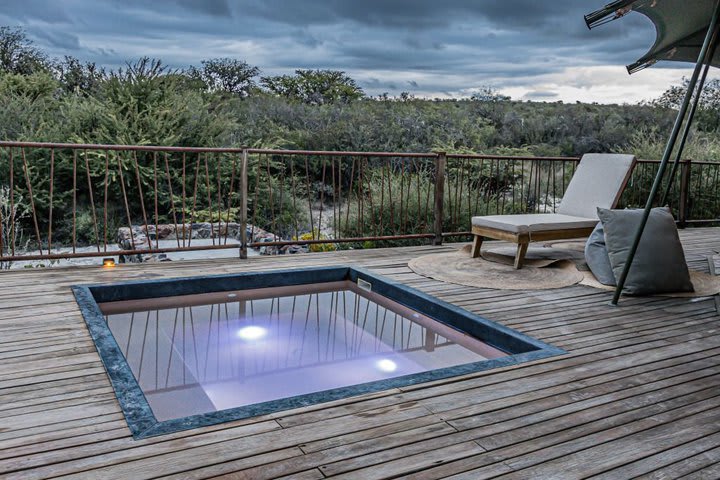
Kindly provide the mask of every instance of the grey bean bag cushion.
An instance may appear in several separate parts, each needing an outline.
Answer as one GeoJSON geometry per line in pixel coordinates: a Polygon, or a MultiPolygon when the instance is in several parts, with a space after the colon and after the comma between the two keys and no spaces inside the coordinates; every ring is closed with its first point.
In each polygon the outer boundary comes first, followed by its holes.
{"type": "Polygon", "coordinates": [[[604,229],[602,223],[598,223],[586,242],[584,253],[587,264],[593,274],[599,282],[605,285],[615,286],[616,282],[611,263],[609,257],[605,242],[604,229]]]}
{"type": "MultiPolygon", "coordinates": [[[[692,292],[693,287],[675,223],[672,215],[667,207],[652,209],[622,293],[638,295],[659,293],[692,292]]],[[[597,212],[602,223],[609,260],[616,282],[620,277],[635,235],[642,218],[643,210],[611,210],[598,208],[597,212]]]]}

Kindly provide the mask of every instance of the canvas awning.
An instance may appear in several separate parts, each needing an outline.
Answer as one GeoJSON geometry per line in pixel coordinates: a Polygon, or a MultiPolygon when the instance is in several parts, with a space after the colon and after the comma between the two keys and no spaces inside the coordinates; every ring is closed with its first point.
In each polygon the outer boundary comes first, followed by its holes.
{"type": "MultiPolygon", "coordinates": [[[[715,0],[620,0],[609,4],[597,11],[584,16],[589,29],[621,17],[631,12],[637,12],[649,18],[656,27],[656,39],[649,51],[634,63],[627,66],[629,73],[634,73],[659,61],[665,60],[695,63],[703,43],[715,4],[715,0]]],[[[720,52],[717,52],[712,59],[712,66],[720,67],[720,52]]]]}

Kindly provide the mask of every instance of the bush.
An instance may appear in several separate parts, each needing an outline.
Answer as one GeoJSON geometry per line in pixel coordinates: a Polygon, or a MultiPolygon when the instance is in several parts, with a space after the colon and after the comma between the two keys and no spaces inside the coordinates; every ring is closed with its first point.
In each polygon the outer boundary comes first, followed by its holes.
{"type": "MultiPolygon", "coordinates": [[[[11,201],[10,189],[6,186],[0,186],[0,213],[2,216],[0,223],[0,239],[2,242],[2,252],[4,256],[12,255],[13,251],[17,254],[27,248],[29,241],[25,237],[22,225],[23,220],[27,218],[29,213],[29,209],[25,204],[22,197],[17,196],[11,201]]],[[[0,270],[9,269],[13,262],[3,261],[0,264],[0,270]]]]}
{"type": "MultiPolygon", "coordinates": [[[[324,240],[330,238],[316,229],[312,232],[308,232],[303,234],[299,236],[293,236],[293,240],[324,240]]],[[[309,243],[308,248],[310,252],[322,252],[335,251],[337,248],[335,244],[331,243],[315,243],[310,245],[309,243]]]]}

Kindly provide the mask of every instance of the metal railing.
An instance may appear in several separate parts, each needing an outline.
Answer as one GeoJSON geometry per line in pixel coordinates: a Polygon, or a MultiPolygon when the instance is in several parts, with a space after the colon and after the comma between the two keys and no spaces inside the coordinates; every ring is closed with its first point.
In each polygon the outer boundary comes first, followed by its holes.
{"type": "MultiPolygon", "coordinates": [[[[366,247],[424,241],[442,242],[444,237],[468,235],[472,215],[555,211],[580,159],[576,157],[527,157],[467,154],[382,152],[345,152],[215,148],[63,144],[0,141],[0,262],[223,249],[238,249],[244,259],[248,247],[264,247],[280,251],[290,245],[308,245],[313,251],[351,246],[366,247]],[[117,239],[119,229],[124,229],[125,237],[117,239]]],[[[720,221],[720,164],[685,160],[673,185],[669,202],[681,226],[720,221]]],[[[643,205],[659,162],[640,160],[621,198],[621,207],[643,205]]]]}

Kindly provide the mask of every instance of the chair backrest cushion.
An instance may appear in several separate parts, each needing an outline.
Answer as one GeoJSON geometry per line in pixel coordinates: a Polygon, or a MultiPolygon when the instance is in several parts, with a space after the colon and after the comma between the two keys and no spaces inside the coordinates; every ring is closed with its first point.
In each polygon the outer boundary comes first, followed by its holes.
{"type": "Polygon", "coordinates": [[[633,155],[613,154],[584,154],[567,188],[557,212],[566,215],[597,219],[597,208],[610,209],[615,207],[630,176],[636,159],[633,155]]]}

